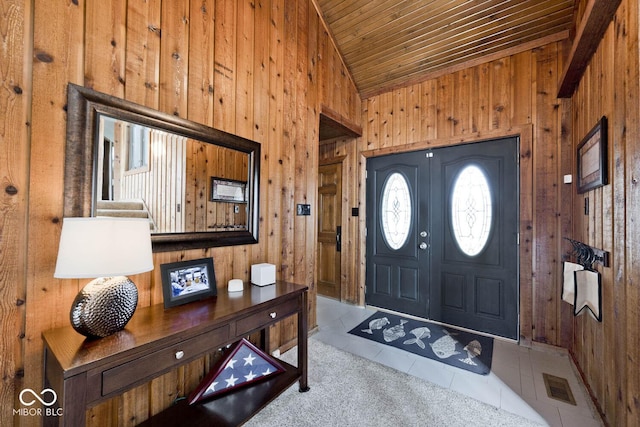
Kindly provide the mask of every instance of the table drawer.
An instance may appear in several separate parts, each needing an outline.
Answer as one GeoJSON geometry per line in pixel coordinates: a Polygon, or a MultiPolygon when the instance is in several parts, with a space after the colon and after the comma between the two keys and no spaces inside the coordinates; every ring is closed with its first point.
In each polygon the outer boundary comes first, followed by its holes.
{"type": "Polygon", "coordinates": [[[128,388],[135,383],[151,379],[160,373],[183,364],[190,360],[214,350],[216,345],[226,342],[229,337],[229,327],[226,325],[198,336],[154,352],[131,361],[102,372],[102,395],[105,396],[111,393],[128,388]]]}
{"type": "Polygon", "coordinates": [[[243,335],[257,329],[263,328],[265,324],[274,322],[284,318],[293,313],[298,312],[298,301],[295,299],[291,299],[270,309],[267,309],[241,319],[236,322],[237,336],[243,335]]]}

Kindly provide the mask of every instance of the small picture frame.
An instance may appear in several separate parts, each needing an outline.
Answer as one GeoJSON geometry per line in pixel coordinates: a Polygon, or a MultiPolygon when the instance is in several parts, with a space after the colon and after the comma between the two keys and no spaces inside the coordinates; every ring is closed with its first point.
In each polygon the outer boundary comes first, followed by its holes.
{"type": "Polygon", "coordinates": [[[582,140],[577,149],[577,192],[581,194],[604,185],[608,184],[607,135],[607,119],[603,116],[596,125],[582,140]]]}
{"type": "Polygon", "coordinates": [[[212,258],[203,258],[199,259],[165,264],[161,264],[161,272],[164,302],[164,307],[167,308],[184,304],[208,297],[217,296],[216,282],[212,258]]]}
{"type": "Polygon", "coordinates": [[[210,201],[216,202],[247,203],[247,194],[246,190],[247,186],[247,182],[243,181],[233,180],[215,177],[211,177],[211,190],[210,201]]]}

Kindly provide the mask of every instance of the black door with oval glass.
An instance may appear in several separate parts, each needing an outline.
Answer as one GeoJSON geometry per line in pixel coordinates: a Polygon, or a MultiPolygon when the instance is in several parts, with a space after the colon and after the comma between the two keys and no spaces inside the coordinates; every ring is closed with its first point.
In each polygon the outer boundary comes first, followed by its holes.
{"type": "Polygon", "coordinates": [[[519,222],[518,138],[507,138],[498,140],[374,158],[367,161],[367,245],[366,300],[367,304],[511,339],[518,339],[519,288],[518,283],[518,226],[519,222]]]}

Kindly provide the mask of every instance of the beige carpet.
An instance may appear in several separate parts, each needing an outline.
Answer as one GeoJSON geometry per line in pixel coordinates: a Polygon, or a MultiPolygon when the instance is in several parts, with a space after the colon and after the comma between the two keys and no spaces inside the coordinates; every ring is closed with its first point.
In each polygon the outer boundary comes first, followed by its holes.
{"type": "MultiPolygon", "coordinates": [[[[385,426],[400,427],[411,426],[466,427],[471,426],[514,427],[540,426],[534,422],[417,378],[337,349],[312,338],[309,342],[309,393],[298,393],[298,382],[286,391],[250,420],[245,426],[260,427],[312,426],[317,427],[366,427],[385,426]]],[[[295,348],[282,355],[283,360],[295,364],[297,354],[295,348]]]]}

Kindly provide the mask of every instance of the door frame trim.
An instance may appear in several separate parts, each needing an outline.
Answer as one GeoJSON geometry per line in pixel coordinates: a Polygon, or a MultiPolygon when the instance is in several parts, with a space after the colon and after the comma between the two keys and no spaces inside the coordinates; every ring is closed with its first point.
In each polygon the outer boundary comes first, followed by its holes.
{"type": "MultiPolygon", "coordinates": [[[[520,141],[519,156],[519,169],[520,177],[519,200],[520,207],[519,222],[520,245],[519,250],[519,285],[520,289],[519,326],[519,339],[520,345],[530,347],[532,343],[533,329],[532,321],[533,311],[533,292],[535,281],[533,274],[535,251],[533,243],[534,211],[533,187],[534,183],[533,144],[533,124],[528,124],[523,126],[513,127],[507,131],[503,130],[486,132],[477,132],[472,135],[422,141],[411,144],[361,151],[359,161],[359,192],[360,206],[366,206],[366,159],[383,155],[425,150],[470,143],[477,143],[486,141],[511,137],[519,137],[520,141]]],[[[364,294],[366,275],[366,260],[361,260],[358,273],[360,293],[359,298],[359,305],[364,305],[365,298],[364,294]]],[[[360,254],[366,254],[366,212],[362,212],[360,216],[361,223],[359,240],[360,254]]]]}

